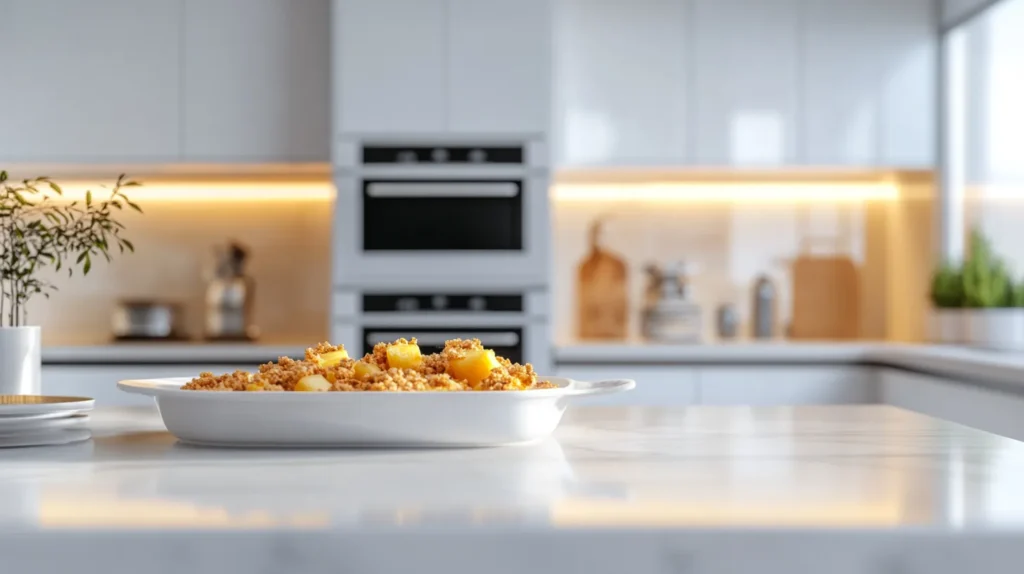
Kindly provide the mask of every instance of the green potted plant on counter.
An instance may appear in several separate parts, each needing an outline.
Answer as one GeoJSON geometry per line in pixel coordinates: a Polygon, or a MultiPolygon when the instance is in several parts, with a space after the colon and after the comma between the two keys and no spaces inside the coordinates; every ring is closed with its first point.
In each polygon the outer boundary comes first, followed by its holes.
{"type": "Polygon", "coordinates": [[[1001,259],[995,255],[987,238],[977,230],[971,234],[969,254],[964,264],[963,275],[967,342],[980,347],[1005,350],[1024,349],[1024,318],[1020,307],[1014,307],[1017,297],[1015,284],[1001,259]]]}
{"type": "Polygon", "coordinates": [[[73,275],[76,270],[87,275],[98,257],[110,261],[113,252],[134,251],[133,243],[121,236],[124,226],[115,217],[119,211],[127,209],[142,211],[140,207],[128,199],[123,189],[139,185],[121,175],[102,199],[95,199],[89,190],[81,200],[68,201],[63,199],[63,191],[57,183],[46,177],[13,181],[6,171],[0,171],[0,394],[40,394],[41,338],[40,327],[31,325],[27,313],[27,302],[36,296],[48,297],[57,287],[42,273],[48,269],[73,275]]]}
{"type": "Polygon", "coordinates": [[[964,295],[964,289],[962,269],[958,266],[946,263],[939,267],[933,275],[930,295],[932,303],[931,324],[930,328],[931,338],[934,342],[948,344],[961,344],[965,342],[964,295]]]}

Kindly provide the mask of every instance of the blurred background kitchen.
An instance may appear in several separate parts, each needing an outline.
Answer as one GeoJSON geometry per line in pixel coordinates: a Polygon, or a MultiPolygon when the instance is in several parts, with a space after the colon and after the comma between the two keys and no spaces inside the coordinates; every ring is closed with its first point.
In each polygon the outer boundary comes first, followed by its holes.
{"type": "Polygon", "coordinates": [[[42,325],[46,365],[122,364],[145,356],[95,350],[139,339],[220,343],[221,352],[186,359],[144,346],[150,363],[242,365],[330,338],[358,348],[393,333],[478,336],[547,370],[556,367],[558,348],[596,341],[611,344],[831,341],[929,342],[933,271],[941,260],[961,261],[971,228],[983,231],[1014,273],[1024,273],[1021,146],[1024,48],[1024,0],[0,0],[0,65],[7,89],[0,90],[0,164],[17,176],[49,175],[65,183],[72,197],[125,171],[145,184],[132,195],[147,213],[123,216],[137,254],[96,266],[87,279],[57,280],[60,292],[30,304],[30,322],[42,325]]]}

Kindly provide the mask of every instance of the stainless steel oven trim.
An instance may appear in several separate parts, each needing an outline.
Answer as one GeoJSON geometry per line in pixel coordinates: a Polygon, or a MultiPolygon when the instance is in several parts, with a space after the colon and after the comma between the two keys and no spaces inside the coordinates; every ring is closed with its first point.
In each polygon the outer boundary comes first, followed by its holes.
{"type": "Polygon", "coordinates": [[[437,182],[411,181],[409,182],[372,182],[366,185],[366,195],[372,198],[395,198],[456,197],[507,198],[516,197],[520,192],[520,186],[511,182],[449,182],[445,183],[437,182]]]}

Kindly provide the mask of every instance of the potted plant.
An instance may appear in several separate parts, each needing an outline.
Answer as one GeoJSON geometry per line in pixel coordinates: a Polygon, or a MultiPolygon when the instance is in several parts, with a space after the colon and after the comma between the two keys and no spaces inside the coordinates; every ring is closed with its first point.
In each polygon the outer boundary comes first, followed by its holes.
{"type": "Polygon", "coordinates": [[[969,254],[963,269],[963,283],[966,312],[967,340],[973,345],[986,348],[1007,350],[1024,348],[1024,316],[1014,304],[1017,296],[1014,283],[1001,260],[994,254],[988,241],[980,232],[976,231],[971,234],[969,254]]]}
{"type": "Polygon", "coordinates": [[[948,264],[944,264],[936,270],[933,276],[931,288],[931,298],[933,307],[931,315],[931,337],[934,342],[949,344],[959,344],[965,342],[964,308],[964,291],[962,270],[958,267],[948,264]]]}
{"type": "Polygon", "coordinates": [[[10,179],[6,171],[0,171],[0,394],[40,394],[40,328],[29,323],[26,306],[30,299],[38,295],[48,298],[56,288],[42,273],[47,267],[73,275],[76,270],[87,275],[97,257],[110,261],[113,249],[134,251],[133,243],[121,236],[124,226],[115,218],[116,212],[125,209],[143,211],[124,194],[123,189],[140,185],[121,174],[104,199],[95,200],[91,191],[87,191],[83,200],[61,201],[62,189],[57,183],[46,177],[16,181],[10,179]]]}

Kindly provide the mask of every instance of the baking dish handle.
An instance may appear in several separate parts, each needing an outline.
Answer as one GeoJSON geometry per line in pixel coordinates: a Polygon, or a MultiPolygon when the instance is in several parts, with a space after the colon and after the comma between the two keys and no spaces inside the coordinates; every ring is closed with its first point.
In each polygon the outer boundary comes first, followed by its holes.
{"type": "Polygon", "coordinates": [[[633,389],[636,385],[635,380],[625,379],[615,379],[595,382],[585,382],[573,380],[572,384],[565,394],[568,396],[585,396],[607,394],[626,391],[633,389]]]}

